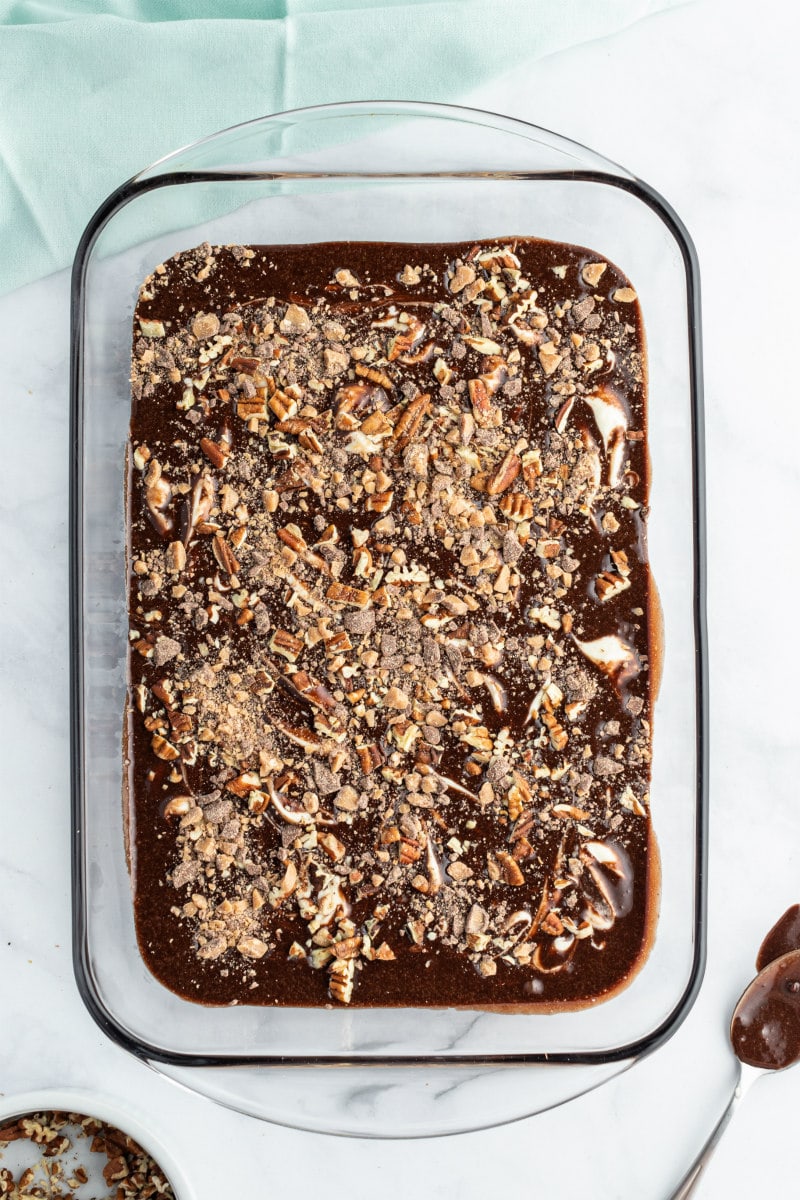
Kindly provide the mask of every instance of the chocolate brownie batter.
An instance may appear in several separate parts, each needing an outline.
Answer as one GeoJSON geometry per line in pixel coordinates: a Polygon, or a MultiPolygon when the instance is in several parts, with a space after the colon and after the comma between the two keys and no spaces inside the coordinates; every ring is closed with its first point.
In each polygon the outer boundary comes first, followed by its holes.
{"type": "Polygon", "coordinates": [[[648,485],[644,335],[636,293],[616,266],[580,247],[518,238],[450,245],[368,244],[200,247],[160,264],[142,286],[135,314],[128,483],[130,574],[130,700],[126,737],[127,811],[137,933],[145,963],[164,984],[188,999],[215,1004],[578,1008],[618,991],[642,963],[652,938],[659,872],[649,813],[651,722],[661,631],[645,552],[648,485]]]}

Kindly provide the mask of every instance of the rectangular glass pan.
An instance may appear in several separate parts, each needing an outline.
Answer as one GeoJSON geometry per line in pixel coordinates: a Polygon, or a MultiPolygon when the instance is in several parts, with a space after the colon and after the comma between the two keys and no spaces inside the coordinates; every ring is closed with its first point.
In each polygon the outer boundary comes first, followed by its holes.
{"type": "Polygon", "coordinates": [[[284,1062],[611,1062],[651,1048],[675,1030],[697,992],[704,958],[706,779],[702,560],[701,413],[697,271],[692,247],[678,219],[658,196],[626,172],[572,143],[529,125],[459,109],[409,104],[331,106],[268,118],[224,132],[164,160],[111,195],[88,227],[76,259],[73,282],[72,441],[72,555],[74,950],[77,980],[91,1012],[109,1035],[146,1058],[185,1065],[284,1062]],[[150,975],[137,950],[124,842],[121,775],[127,621],[123,477],[128,422],[131,319],[139,284],[156,263],[201,242],[458,241],[511,233],[582,244],[615,261],[637,287],[647,330],[649,357],[649,432],[652,473],[649,554],[665,614],[664,674],[655,714],[652,810],[661,859],[661,905],[655,944],[643,969],[624,992],[587,1010],[549,1015],[429,1010],[351,1010],[207,1008],[177,998],[150,975]]]}

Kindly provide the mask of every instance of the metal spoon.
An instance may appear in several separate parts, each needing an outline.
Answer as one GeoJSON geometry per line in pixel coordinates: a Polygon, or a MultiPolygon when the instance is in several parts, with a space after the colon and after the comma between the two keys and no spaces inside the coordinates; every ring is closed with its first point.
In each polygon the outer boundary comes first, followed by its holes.
{"type": "Polygon", "coordinates": [[[738,1071],[735,1088],[729,1102],[711,1134],[675,1190],[670,1195],[669,1200],[684,1200],[694,1192],[702,1173],[741,1101],[758,1078],[769,1071],[784,1069],[800,1060],[800,950],[795,949],[768,962],[744,992],[734,1010],[730,1030],[731,1043],[737,1058],[738,1071]]]}
{"type": "Polygon", "coordinates": [[[752,1085],[765,1071],[743,1064],[737,1060],[738,1066],[736,1082],[732,1095],[722,1115],[703,1146],[675,1190],[669,1195],[669,1200],[682,1200],[694,1193],[701,1175],[740,1103],[752,1085]]]}

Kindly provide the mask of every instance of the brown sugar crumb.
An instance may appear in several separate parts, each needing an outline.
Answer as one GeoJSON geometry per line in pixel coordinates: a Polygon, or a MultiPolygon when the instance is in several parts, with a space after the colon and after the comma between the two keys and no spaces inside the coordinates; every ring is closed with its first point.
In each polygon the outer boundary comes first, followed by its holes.
{"type": "Polygon", "coordinates": [[[636,294],[617,267],[581,248],[522,238],[470,244],[418,247],[353,243],[298,247],[204,247],[176,256],[146,281],[134,320],[129,528],[132,793],[137,931],[144,959],[161,980],[185,997],[206,1003],[577,1006],[609,994],[631,976],[648,948],[654,904],[650,860],[650,576],[645,554],[648,474],[642,325],[636,294]]]}

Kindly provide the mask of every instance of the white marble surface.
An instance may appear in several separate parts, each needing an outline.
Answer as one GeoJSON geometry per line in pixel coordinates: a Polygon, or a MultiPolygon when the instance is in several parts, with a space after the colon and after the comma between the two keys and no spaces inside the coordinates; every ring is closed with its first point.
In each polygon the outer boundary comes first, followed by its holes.
{"type": "MultiPolygon", "coordinates": [[[[0,300],[0,358],[4,365],[0,536],[2,543],[0,716],[4,749],[0,847],[0,1095],[51,1084],[91,1087],[134,1107],[187,1165],[198,1200],[258,1194],[398,1199],[417,1187],[433,1198],[495,1194],[557,1195],[560,1200],[665,1198],[724,1104],[734,1074],[724,1028],[732,1005],[748,977],[761,935],[790,902],[800,900],[800,798],[797,781],[800,651],[792,636],[800,578],[798,547],[800,409],[794,368],[799,97],[794,56],[800,25],[795,5],[697,2],[646,21],[623,34],[552,58],[473,93],[470,102],[559,130],[623,163],[661,191],[684,217],[698,248],[703,278],[707,412],[712,733],[709,963],[703,990],[686,1024],[664,1048],[604,1088],[553,1112],[487,1133],[415,1144],[351,1142],[282,1130],[224,1111],[167,1083],[110,1043],[92,1022],[77,995],[70,959],[67,617],[66,567],[68,282],[62,274],[0,300]]],[[[800,1071],[759,1083],[718,1152],[699,1193],[710,1200],[794,1192],[794,1114],[800,1094],[800,1071]]]]}

